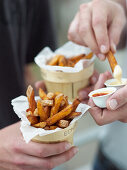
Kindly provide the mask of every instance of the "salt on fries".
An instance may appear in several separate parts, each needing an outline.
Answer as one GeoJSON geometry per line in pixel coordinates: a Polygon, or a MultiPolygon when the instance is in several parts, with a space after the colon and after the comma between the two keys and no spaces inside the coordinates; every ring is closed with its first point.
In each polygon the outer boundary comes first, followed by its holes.
{"type": "Polygon", "coordinates": [[[72,119],[81,114],[82,113],[78,112],[75,111],[78,106],[80,103],[79,99],[75,99],[72,104],[69,104],[68,99],[68,97],[63,94],[59,92],[54,93],[50,93],[46,94],[40,87],[39,92],[40,99],[36,102],[34,98],[34,91],[32,87],[30,86],[28,86],[27,92],[27,96],[29,104],[29,108],[26,111],[26,115],[28,119],[31,124],[31,126],[38,128],[42,128],[46,130],[53,130],[57,128],[57,127],[61,128],[65,128],[68,127],[72,119]]]}
{"type": "Polygon", "coordinates": [[[81,54],[80,55],[69,58],[67,58],[63,55],[58,55],[58,54],[53,57],[47,64],[53,66],[63,66],[70,67],[74,67],[77,62],[82,59],[91,59],[93,55],[92,51],[91,53],[87,54],[89,55],[81,54]]]}

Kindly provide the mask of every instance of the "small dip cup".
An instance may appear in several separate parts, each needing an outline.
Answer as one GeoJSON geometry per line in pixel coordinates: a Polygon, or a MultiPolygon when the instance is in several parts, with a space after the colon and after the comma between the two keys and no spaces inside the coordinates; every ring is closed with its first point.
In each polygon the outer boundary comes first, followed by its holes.
{"type": "Polygon", "coordinates": [[[117,90],[125,86],[126,84],[127,86],[127,78],[122,78],[122,84],[116,84],[114,83],[118,80],[114,79],[111,79],[107,80],[104,84],[108,87],[115,87],[117,90]]]}
{"type": "Polygon", "coordinates": [[[106,87],[108,88],[103,88],[95,90],[89,93],[89,97],[91,97],[92,98],[94,103],[95,103],[95,105],[101,108],[106,108],[106,102],[107,100],[117,89],[113,87],[106,87]]]}

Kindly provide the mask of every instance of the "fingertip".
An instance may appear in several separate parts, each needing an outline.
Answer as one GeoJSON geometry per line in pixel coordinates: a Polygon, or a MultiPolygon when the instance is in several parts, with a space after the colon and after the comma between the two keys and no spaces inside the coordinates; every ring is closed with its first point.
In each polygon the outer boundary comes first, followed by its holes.
{"type": "Polygon", "coordinates": [[[102,61],[104,61],[106,58],[104,54],[98,54],[97,57],[102,61]]]}
{"type": "Polygon", "coordinates": [[[101,45],[100,48],[100,50],[102,54],[106,54],[109,50],[109,48],[105,45],[101,45]]]}
{"type": "Polygon", "coordinates": [[[73,151],[74,155],[78,153],[79,152],[79,148],[75,147],[74,146],[73,151]]]}

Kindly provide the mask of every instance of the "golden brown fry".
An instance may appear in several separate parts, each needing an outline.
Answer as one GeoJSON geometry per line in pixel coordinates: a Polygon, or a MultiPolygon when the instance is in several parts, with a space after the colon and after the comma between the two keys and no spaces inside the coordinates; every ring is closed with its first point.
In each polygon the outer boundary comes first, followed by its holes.
{"type": "Polygon", "coordinates": [[[46,107],[45,105],[44,110],[48,117],[50,116],[51,107],[47,106],[46,107]]]}
{"type": "Polygon", "coordinates": [[[47,122],[47,125],[52,125],[58,121],[62,119],[71,113],[73,109],[73,106],[72,105],[68,105],[66,108],[56,114],[49,118],[48,118],[46,122],[47,122]]]}
{"type": "Polygon", "coordinates": [[[35,116],[39,116],[38,113],[38,109],[36,108],[33,114],[35,116]]]}
{"type": "Polygon", "coordinates": [[[80,54],[80,55],[69,58],[69,60],[75,63],[76,65],[77,62],[85,57],[85,54],[80,54]]]}
{"type": "Polygon", "coordinates": [[[58,65],[58,62],[61,55],[57,54],[59,55],[54,56],[48,63],[48,65],[52,65],[53,66],[58,65]]]}
{"type": "Polygon", "coordinates": [[[40,116],[40,120],[41,122],[47,120],[48,118],[48,116],[44,109],[44,107],[42,105],[41,101],[39,99],[37,102],[38,115],[40,116]]]}
{"type": "Polygon", "coordinates": [[[46,126],[46,122],[42,122],[32,125],[37,128],[44,128],[46,126]]]}
{"type": "Polygon", "coordinates": [[[66,120],[70,119],[71,119],[71,120],[80,115],[81,115],[81,112],[73,112],[69,114],[65,119],[68,119],[66,120]]]}
{"type": "Polygon", "coordinates": [[[47,95],[48,100],[53,100],[55,98],[55,94],[51,92],[50,91],[47,95]]]}
{"type": "Polygon", "coordinates": [[[39,88],[39,95],[42,100],[47,99],[48,99],[46,93],[42,90],[44,89],[39,88]]]}
{"type": "Polygon", "coordinates": [[[32,114],[36,108],[36,102],[34,98],[34,91],[31,85],[29,85],[26,92],[27,98],[28,98],[29,106],[30,111],[32,111],[32,114]]]}
{"type": "Polygon", "coordinates": [[[91,51],[89,54],[84,57],[84,59],[91,59],[93,57],[93,53],[91,51]]]}
{"type": "Polygon", "coordinates": [[[37,124],[39,122],[39,118],[36,116],[31,115],[27,115],[27,118],[31,124],[32,125],[37,124]]]}
{"type": "Polygon", "coordinates": [[[68,59],[67,62],[67,66],[70,67],[74,67],[75,65],[74,61],[72,61],[68,59]]]}
{"type": "Polygon", "coordinates": [[[115,57],[111,51],[109,51],[106,56],[108,59],[108,61],[110,65],[112,72],[114,72],[115,67],[117,64],[116,58],[115,57]]]}
{"type": "Polygon", "coordinates": [[[53,106],[53,100],[40,100],[43,107],[44,106],[53,106]]]}
{"type": "Polygon", "coordinates": [[[66,66],[67,64],[67,58],[66,60],[65,56],[61,55],[59,59],[58,66],[66,66]]]}
{"type": "Polygon", "coordinates": [[[59,126],[47,126],[43,129],[48,130],[53,130],[57,128],[59,126]]]}
{"type": "Polygon", "coordinates": [[[62,110],[69,105],[68,100],[68,96],[65,96],[61,103],[61,105],[59,110],[61,111],[62,110]]]}
{"type": "Polygon", "coordinates": [[[73,105],[73,109],[72,112],[75,112],[76,109],[80,103],[80,100],[78,98],[74,100],[72,104],[73,105]]]}
{"type": "Polygon", "coordinates": [[[67,120],[59,120],[57,123],[58,127],[63,128],[65,128],[69,126],[69,121],[67,120]]]}
{"type": "Polygon", "coordinates": [[[64,97],[64,95],[62,94],[60,94],[56,96],[55,99],[55,104],[54,105],[51,109],[51,114],[50,115],[51,117],[57,113],[58,113],[59,109],[59,108],[64,97]]]}

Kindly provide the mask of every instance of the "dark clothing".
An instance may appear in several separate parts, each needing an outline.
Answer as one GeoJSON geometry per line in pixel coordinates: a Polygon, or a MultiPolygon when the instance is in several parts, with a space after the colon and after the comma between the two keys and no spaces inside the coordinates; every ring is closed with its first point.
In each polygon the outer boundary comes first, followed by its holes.
{"type": "Polygon", "coordinates": [[[101,150],[101,148],[100,148],[96,157],[95,162],[94,160],[94,165],[93,170],[121,170],[115,166],[103,153],[101,150]]]}
{"type": "Polygon", "coordinates": [[[49,5],[48,0],[0,0],[0,129],[6,126],[14,123],[18,121],[18,117],[14,113],[11,104],[11,100],[16,97],[20,95],[24,94],[25,89],[24,82],[24,67],[27,62],[32,62],[34,58],[41,49],[46,46],[50,46],[53,50],[55,45],[54,40],[53,32],[50,15],[49,5]]]}

